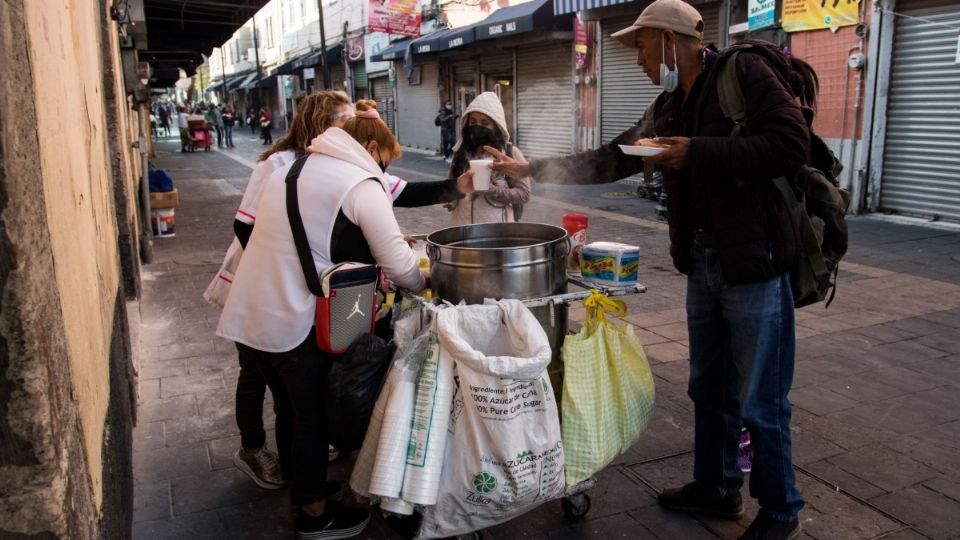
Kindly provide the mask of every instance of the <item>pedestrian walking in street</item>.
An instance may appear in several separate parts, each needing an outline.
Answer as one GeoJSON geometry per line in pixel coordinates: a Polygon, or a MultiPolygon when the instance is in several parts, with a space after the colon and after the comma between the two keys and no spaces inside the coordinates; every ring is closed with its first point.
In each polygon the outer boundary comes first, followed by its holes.
{"type": "MultiPolygon", "coordinates": [[[[321,92],[310,95],[303,100],[289,130],[270,148],[260,155],[258,163],[251,176],[235,218],[234,227],[236,236],[228,249],[221,268],[204,293],[204,299],[222,308],[226,302],[245,247],[256,224],[257,204],[266,181],[274,171],[281,169],[306,153],[311,140],[330,126],[341,126],[353,112],[346,94],[331,92],[321,92]]],[[[258,485],[266,489],[279,489],[290,481],[293,475],[293,459],[291,454],[292,412],[289,404],[271,390],[274,395],[276,442],[279,455],[267,450],[262,415],[267,381],[255,362],[245,350],[238,346],[240,371],[238,375],[235,400],[236,422],[241,434],[241,448],[234,454],[233,463],[258,485]]],[[[336,450],[329,447],[329,459],[336,458],[336,450]]]]}
{"type": "Polygon", "coordinates": [[[221,111],[217,105],[211,105],[208,114],[211,127],[216,131],[218,149],[223,147],[224,123],[221,111]]]}
{"type": "MultiPolygon", "coordinates": [[[[660,506],[735,520],[745,514],[740,492],[744,477],[737,460],[742,427],[749,429],[753,454],[750,490],[761,509],[741,539],[792,539],[800,535],[798,514],[804,503],[795,485],[791,454],[789,391],[793,380],[795,353],[794,305],[788,271],[798,258],[797,226],[771,179],[790,178],[809,160],[810,126],[816,93],[816,76],[807,64],[785,56],[769,44],[735,45],[721,54],[701,43],[704,24],[697,10],[681,0],[657,0],[645,8],[635,23],[613,35],[622,43],[638,49],[638,64],[653,83],[664,87],[653,108],[656,143],[668,146],[661,154],[643,159],[662,168],[667,199],[671,256],[677,269],[688,276],[686,304],[690,359],[689,393],[695,409],[694,481],[682,487],[664,490],[657,498],[660,506]],[[735,124],[721,110],[717,79],[732,50],[739,50],[733,67],[744,97],[747,136],[731,137],[735,124]]],[[[574,184],[611,182],[643,170],[642,158],[625,155],[617,145],[639,143],[641,127],[634,127],[598,149],[561,158],[534,160],[527,166],[500,154],[493,169],[520,176],[530,174],[539,181],[574,184]]]]}
{"type": "MultiPolygon", "coordinates": [[[[258,203],[257,225],[252,233],[220,319],[218,335],[237,342],[239,348],[253,360],[265,376],[273,393],[290,402],[296,421],[292,438],[293,460],[291,502],[299,506],[295,524],[300,538],[348,538],[361,533],[371,519],[367,510],[328,503],[336,488],[326,480],[327,460],[317,459],[327,447],[324,392],[327,370],[336,356],[318,348],[315,333],[316,300],[307,287],[288,218],[285,183],[289,166],[267,178],[258,203]]],[[[416,257],[404,241],[391,208],[390,188],[381,171],[400,154],[400,145],[382,122],[379,130],[371,132],[364,147],[343,129],[331,128],[314,139],[302,164],[297,189],[299,204],[303,228],[319,271],[346,260],[379,265],[386,277],[399,286],[418,292],[426,286],[425,276],[418,269],[416,257]]],[[[371,117],[376,110],[357,112],[371,117]]]]}
{"type": "Polygon", "coordinates": [[[231,148],[235,147],[232,138],[235,121],[234,113],[232,107],[226,105],[222,112],[222,116],[224,135],[224,143],[227,147],[231,148]]]}
{"type": "Polygon", "coordinates": [[[181,104],[178,109],[178,127],[181,144],[181,152],[185,152],[192,151],[192,140],[190,135],[187,108],[181,104]]]}
{"type": "MultiPolygon", "coordinates": [[[[526,162],[519,148],[511,144],[502,104],[494,92],[484,92],[475,98],[466,109],[461,120],[461,137],[455,146],[449,177],[455,179],[470,169],[470,160],[492,158],[484,147],[492,147],[511,156],[519,162],[526,162]]],[[[491,175],[490,190],[474,192],[463,199],[447,204],[453,225],[496,222],[514,222],[520,220],[523,205],[530,201],[531,181],[528,175],[517,176],[495,172],[491,175]]]]}
{"type": "Polygon", "coordinates": [[[270,111],[265,106],[260,109],[258,120],[261,131],[262,144],[267,145],[273,144],[271,129],[271,120],[272,120],[270,111]]]}
{"type": "Polygon", "coordinates": [[[160,127],[161,132],[163,137],[168,137],[170,134],[170,114],[169,109],[161,104],[158,108],[160,127]]]}
{"type": "Polygon", "coordinates": [[[256,133],[256,129],[258,128],[257,115],[255,115],[256,110],[252,107],[248,107],[246,116],[246,120],[247,124],[250,128],[252,135],[256,133]]]}
{"type": "Polygon", "coordinates": [[[456,140],[456,120],[458,117],[453,111],[453,106],[449,99],[439,111],[434,124],[440,128],[441,136],[441,152],[446,162],[450,163],[452,160],[453,147],[456,140]]]}

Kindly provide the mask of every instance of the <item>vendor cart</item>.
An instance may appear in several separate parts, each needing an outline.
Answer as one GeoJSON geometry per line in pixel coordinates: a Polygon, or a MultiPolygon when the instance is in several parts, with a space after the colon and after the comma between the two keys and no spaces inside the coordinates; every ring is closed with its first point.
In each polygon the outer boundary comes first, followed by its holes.
{"type": "Polygon", "coordinates": [[[202,120],[190,121],[188,125],[191,145],[191,151],[195,151],[201,149],[205,151],[209,151],[211,147],[211,131],[207,122],[202,120]]]}

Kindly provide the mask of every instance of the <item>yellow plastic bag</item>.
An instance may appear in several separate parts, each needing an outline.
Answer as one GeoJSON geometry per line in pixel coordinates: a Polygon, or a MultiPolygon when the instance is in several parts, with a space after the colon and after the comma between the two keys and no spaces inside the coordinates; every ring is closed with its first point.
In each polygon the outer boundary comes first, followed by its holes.
{"type": "Polygon", "coordinates": [[[569,487],[589,478],[634,444],[648,424],[653,408],[655,393],[653,377],[641,344],[633,331],[632,325],[606,320],[605,311],[621,317],[626,315],[626,305],[621,301],[611,299],[596,291],[584,301],[587,311],[586,321],[579,333],[567,336],[563,346],[564,378],[561,404],[562,414],[561,433],[566,458],[565,471],[566,483],[569,487]]]}

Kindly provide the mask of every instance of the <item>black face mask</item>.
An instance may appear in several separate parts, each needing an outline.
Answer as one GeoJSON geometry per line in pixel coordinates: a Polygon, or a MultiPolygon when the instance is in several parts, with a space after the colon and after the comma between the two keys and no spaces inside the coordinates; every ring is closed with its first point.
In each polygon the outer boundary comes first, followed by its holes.
{"type": "Polygon", "coordinates": [[[502,149],[504,141],[499,131],[492,130],[480,125],[471,125],[463,129],[463,139],[468,149],[474,152],[480,150],[484,146],[490,146],[502,149]]]}
{"type": "Polygon", "coordinates": [[[388,164],[385,163],[381,161],[379,162],[378,163],[379,168],[380,166],[381,171],[385,173],[386,169],[387,171],[388,164]]]}

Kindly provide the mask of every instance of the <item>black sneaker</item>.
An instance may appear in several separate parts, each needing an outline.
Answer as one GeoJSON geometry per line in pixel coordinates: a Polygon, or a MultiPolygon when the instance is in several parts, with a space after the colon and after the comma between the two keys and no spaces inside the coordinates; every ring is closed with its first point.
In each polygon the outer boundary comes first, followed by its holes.
{"type": "Polygon", "coordinates": [[[658,504],[669,509],[692,513],[704,514],[727,520],[737,520],[745,514],[740,493],[735,493],[722,497],[717,497],[711,494],[698,482],[692,482],[680,488],[666,489],[658,495],[658,504]]]}
{"type": "Polygon", "coordinates": [[[791,522],[784,522],[776,520],[767,514],[761,511],[740,538],[740,540],[793,540],[800,536],[801,528],[798,518],[794,518],[791,522]]]}
{"type": "Polygon", "coordinates": [[[370,520],[369,512],[365,509],[345,507],[341,507],[334,510],[329,510],[320,516],[311,516],[301,510],[297,515],[296,524],[298,535],[301,540],[331,540],[351,538],[360,534],[368,524],[370,520]]]}

